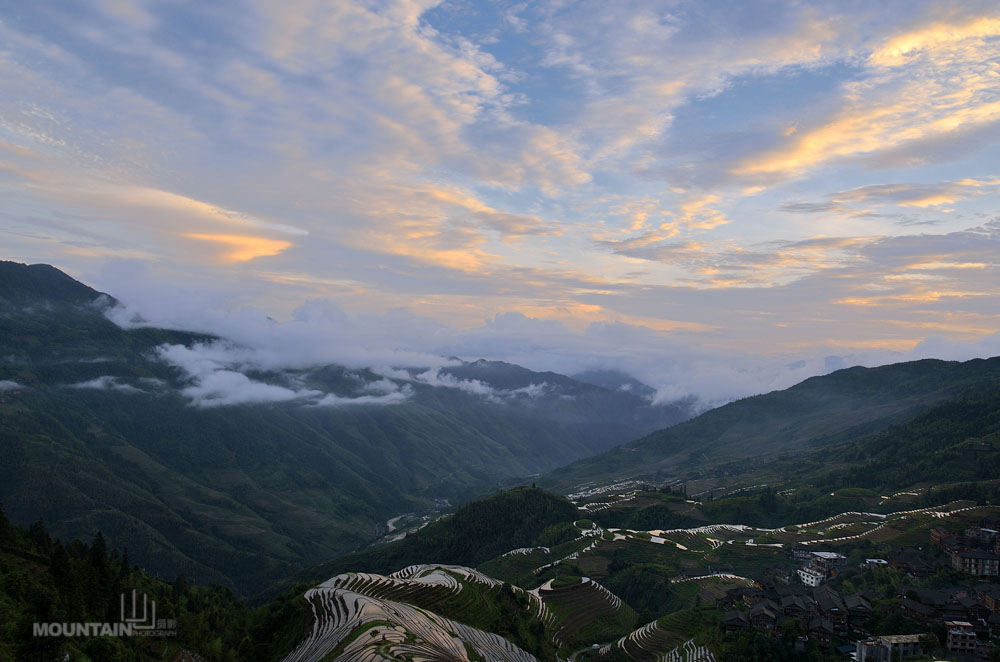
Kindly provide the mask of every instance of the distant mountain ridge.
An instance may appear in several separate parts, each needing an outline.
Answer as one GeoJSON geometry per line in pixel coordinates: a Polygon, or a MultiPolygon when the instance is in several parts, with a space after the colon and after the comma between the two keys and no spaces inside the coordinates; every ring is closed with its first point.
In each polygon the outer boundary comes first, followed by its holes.
{"type": "Polygon", "coordinates": [[[656,390],[644,383],[625,373],[613,370],[601,369],[593,369],[572,375],[573,379],[612,390],[624,391],[643,397],[652,397],[656,394],[656,390]]]}
{"type": "Polygon", "coordinates": [[[556,470],[538,481],[549,488],[568,490],[578,485],[632,478],[650,478],[685,475],[695,468],[809,452],[858,439],[914,417],[932,406],[961,396],[967,391],[988,391],[1000,385],[1000,357],[959,362],[929,359],[871,368],[855,367],[808,379],[787,389],[732,402],[690,420],[556,470]]]}
{"type": "Polygon", "coordinates": [[[0,269],[0,384],[15,385],[0,394],[0,498],[13,520],[26,523],[42,517],[59,538],[90,537],[98,528],[148,569],[169,578],[181,572],[200,581],[223,583],[249,593],[273,580],[372,541],[392,515],[434,508],[434,499],[460,500],[600,451],[688,417],[684,407],[653,407],[639,396],[501,362],[475,361],[430,371],[402,370],[388,378],[370,371],[331,366],[285,372],[259,371],[251,376],[266,387],[292,384],[351,401],[368,385],[390,383],[408,398],[394,405],[306,406],[293,401],[198,408],[183,394],[192,377],[158,357],[157,347],[217,342],[207,335],[150,328],[121,329],[101,313],[114,300],[50,267],[3,262],[0,269]]]}

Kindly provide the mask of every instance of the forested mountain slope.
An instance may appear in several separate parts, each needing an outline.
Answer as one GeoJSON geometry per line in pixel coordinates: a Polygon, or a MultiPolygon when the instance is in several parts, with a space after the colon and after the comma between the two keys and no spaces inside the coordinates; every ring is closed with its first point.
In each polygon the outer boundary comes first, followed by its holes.
{"type": "Polygon", "coordinates": [[[679,476],[693,469],[806,453],[857,439],[915,417],[933,405],[961,397],[967,392],[983,392],[1000,385],[1000,357],[959,362],[924,360],[870,368],[856,367],[809,379],[790,388],[729,403],[686,422],[556,470],[540,481],[546,486],[564,489],[590,482],[604,482],[622,478],[679,476]]]}

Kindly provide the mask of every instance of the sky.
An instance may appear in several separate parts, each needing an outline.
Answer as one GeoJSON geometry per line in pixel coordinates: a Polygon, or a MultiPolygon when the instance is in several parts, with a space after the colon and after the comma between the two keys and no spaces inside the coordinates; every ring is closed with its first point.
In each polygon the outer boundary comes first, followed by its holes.
{"type": "Polygon", "coordinates": [[[871,365],[923,357],[962,359],[1000,354],[1000,11],[995,2],[834,2],[498,1],[436,0],[234,2],[95,0],[0,4],[0,234],[3,259],[50,263],[123,301],[120,318],[214,332],[254,349],[256,360],[287,366],[332,361],[355,365],[439,365],[439,356],[510,360],[535,369],[620,368],[657,387],[661,401],[690,393],[714,402],[777,388],[850,364],[871,365]]]}

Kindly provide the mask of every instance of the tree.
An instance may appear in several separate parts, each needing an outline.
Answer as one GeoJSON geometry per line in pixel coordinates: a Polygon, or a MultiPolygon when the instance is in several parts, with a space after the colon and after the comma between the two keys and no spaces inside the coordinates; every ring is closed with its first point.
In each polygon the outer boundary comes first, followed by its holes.
{"type": "Polygon", "coordinates": [[[182,600],[189,589],[189,585],[184,574],[179,574],[176,579],[172,587],[172,596],[174,604],[178,606],[182,604],[182,600]]]}
{"type": "Polygon", "coordinates": [[[39,520],[29,526],[28,534],[35,546],[36,551],[46,556],[50,555],[52,548],[52,540],[46,529],[43,521],[39,520]]]}
{"type": "Polygon", "coordinates": [[[3,508],[2,503],[0,503],[0,544],[10,542],[12,539],[14,534],[14,530],[3,508]]]}
{"type": "Polygon", "coordinates": [[[131,571],[127,548],[123,548],[122,557],[120,562],[119,577],[123,580],[127,578],[131,571]]]}
{"type": "Polygon", "coordinates": [[[65,548],[61,543],[57,541],[50,559],[50,568],[56,588],[63,595],[67,594],[70,588],[71,574],[70,558],[65,548]]]}
{"type": "Polygon", "coordinates": [[[107,616],[110,609],[111,598],[117,591],[118,587],[115,576],[110,571],[107,552],[107,544],[102,533],[98,531],[88,553],[88,569],[85,595],[88,611],[102,618],[107,616]]]}
{"type": "Polygon", "coordinates": [[[90,565],[96,569],[104,569],[107,565],[107,546],[106,541],[101,531],[98,531],[90,548],[90,565]]]}

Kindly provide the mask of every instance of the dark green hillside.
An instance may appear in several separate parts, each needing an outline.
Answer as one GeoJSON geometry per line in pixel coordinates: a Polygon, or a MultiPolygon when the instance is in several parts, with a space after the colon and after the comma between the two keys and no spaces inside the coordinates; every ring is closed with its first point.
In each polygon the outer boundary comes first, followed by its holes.
{"type": "MultiPolygon", "coordinates": [[[[782,521],[809,521],[852,510],[883,512],[900,508],[895,500],[885,500],[879,497],[906,490],[916,490],[913,505],[926,506],[964,498],[983,503],[997,500],[1000,489],[1000,390],[993,388],[970,388],[966,393],[931,407],[904,422],[891,424],[887,428],[805,456],[779,460],[765,466],[753,480],[770,482],[767,487],[697,505],[697,514],[712,521],[730,521],[762,526],[779,526],[782,521]]],[[[656,521],[654,508],[626,508],[604,511],[594,518],[604,521],[654,522],[659,526],[669,526],[677,519],[668,515],[656,521]]]]}
{"type": "Polygon", "coordinates": [[[892,424],[880,432],[862,435],[832,447],[819,449],[809,455],[778,459],[749,474],[759,486],[746,492],[689,504],[680,493],[638,492],[635,498],[589,516],[601,526],[644,530],[699,526],[711,522],[733,522],[762,527],[775,527],[793,521],[811,521],[848,511],[889,511],[900,508],[894,501],[879,498],[903,490],[920,490],[915,504],[925,506],[957,499],[989,501],[997,498],[1000,473],[1000,388],[972,388],[959,396],[930,407],[910,419],[892,424]]]}
{"type": "Polygon", "coordinates": [[[0,374],[0,379],[14,380],[25,386],[63,382],[70,383],[102,375],[133,372],[136,376],[166,378],[173,374],[165,366],[149,362],[144,354],[157,345],[165,343],[189,343],[207,337],[203,335],[155,329],[123,330],[104,317],[102,311],[116,303],[114,299],[75,280],[50,265],[28,265],[0,260],[0,374]]]}
{"type": "Polygon", "coordinates": [[[498,493],[489,497],[471,502],[457,509],[455,513],[429,525],[399,541],[373,547],[361,552],[341,557],[312,569],[302,575],[303,580],[323,579],[347,571],[389,573],[412,564],[425,563],[441,563],[473,567],[512,549],[539,544],[538,538],[549,526],[577,519],[578,509],[565,498],[537,488],[522,487],[498,493]]]}
{"type": "Polygon", "coordinates": [[[983,389],[1000,384],[1000,358],[959,362],[925,360],[873,368],[851,368],[807,380],[786,390],[748,398],[725,405],[686,422],[552,472],[542,480],[547,487],[567,488],[589,481],[600,481],[623,477],[653,476],[759,457],[809,452],[858,438],[912,418],[927,407],[955,397],[968,388],[983,389]]]}
{"type": "Polygon", "coordinates": [[[37,386],[20,392],[6,392],[0,405],[0,495],[17,521],[45,518],[61,537],[101,527],[116,544],[128,545],[145,565],[169,576],[182,571],[206,581],[229,582],[248,592],[304,566],[363,545],[374,538],[375,525],[398,513],[420,508],[422,497],[461,497],[463,490],[495,483],[500,478],[530,471],[511,451],[470,424],[423,407],[348,408],[336,411],[279,406],[233,407],[202,410],[189,407],[173,392],[139,393],[37,386]]]}
{"type": "Polygon", "coordinates": [[[306,603],[296,593],[283,596],[264,608],[250,609],[226,588],[194,586],[182,578],[170,583],[155,579],[131,564],[127,552],[111,548],[99,532],[89,544],[76,539],[65,544],[52,539],[40,521],[27,529],[10,524],[0,507],[0,662],[27,660],[99,660],[103,662],[140,662],[169,659],[195,652],[210,662],[277,659],[289,651],[312,621],[306,603]],[[33,623],[114,623],[119,621],[121,596],[134,590],[156,602],[157,618],[175,620],[176,637],[33,637],[33,623]]]}
{"type": "Polygon", "coordinates": [[[9,261],[0,261],[0,298],[12,303],[35,304],[42,301],[77,304],[92,302],[103,294],[79,282],[51,265],[43,264],[27,265],[9,261]]]}
{"type": "Polygon", "coordinates": [[[848,464],[849,468],[825,473],[822,478],[823,484],[848,485],[883,490],[894,490],[924,483],[932,483],[992,480],[1000,477],[1000,389],[982,393],[975,392],[937,406],[905,423],[893,425],[881,432],[864,438],[816,458],[828,465],[848,464]]]}

